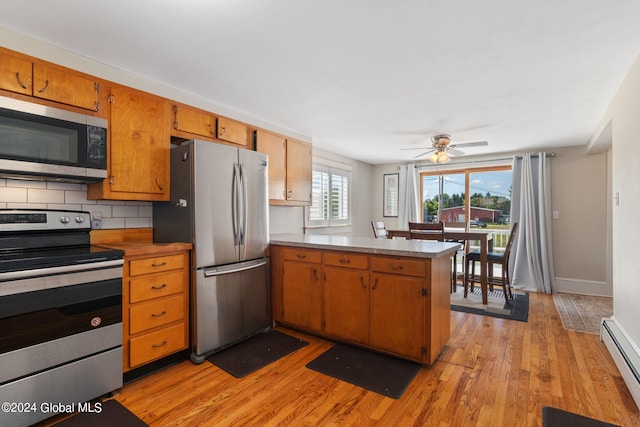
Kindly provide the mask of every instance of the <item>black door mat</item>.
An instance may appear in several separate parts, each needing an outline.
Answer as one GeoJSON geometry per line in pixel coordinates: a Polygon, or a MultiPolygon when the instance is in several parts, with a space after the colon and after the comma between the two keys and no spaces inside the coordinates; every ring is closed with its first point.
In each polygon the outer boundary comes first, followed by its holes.
{"type": "Polygon", "coordinates": [[[249,339],[208,357],[207,360],[237,378],[241,378],[287,355],[309,344],[302,340],[274,330],[268,332],[257,334],[249,339]]]}
{"type": "Polygon", "coordinates": [[[542,411],[543,427],[619,427],[619,426],[594,419],[555,408],[551,407],[543,407],[542,411]]]}
{"type": "Polygon", "coordinates": [[[110,427],[114,426],[123,427],[144,427],[149,426],[116,400],[108,400],[100,403],[100,412],[97,412],[98,407],[96,402],[90,406],[96,412],[82,412],[65,419],[60,422],[55,424],[54,427],[84,427],[88,426],[95,427],[110,427]]]}
{"type": "Polygon", "coordinates": [[[399,399],[421,368],[421,364],[343,344],[337,344],[306,365],[308,368],[392,398],[399,399]]]}

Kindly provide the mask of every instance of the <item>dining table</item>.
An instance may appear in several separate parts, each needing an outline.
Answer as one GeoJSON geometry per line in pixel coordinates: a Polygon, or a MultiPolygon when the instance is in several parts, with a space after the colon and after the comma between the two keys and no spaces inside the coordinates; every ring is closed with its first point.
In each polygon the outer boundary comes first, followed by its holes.
{"type": "MultiPolygon", "coordinates": [[[[470,230],[446,229],[445,227],[444,236],[445,240],[458,241],[464,240],[467,241],[479,241],[481,269],[480,267],[480,281],[482,297],[482,304],[488,304],[488,279],[490,275],[488,259],[488,253],[493,251],[493,234],[488,231],[474,229],[470,230]]],[[[388,238],[401,238],[410,239],[410,234],[409,230],[387,230],[388,238]]]]}

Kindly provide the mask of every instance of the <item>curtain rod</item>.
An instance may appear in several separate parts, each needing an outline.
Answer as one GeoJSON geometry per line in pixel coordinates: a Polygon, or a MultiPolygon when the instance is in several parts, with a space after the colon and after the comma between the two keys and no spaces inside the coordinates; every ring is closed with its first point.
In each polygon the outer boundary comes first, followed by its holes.
{"type": "MultiPolygon", "coordinates": [[[[521,159],[523,155],[513,155],[515,156],[501,158],[480,160],[474,160],[458,162],[446,164],[428,163],[416,164],[415,166],[416,168],[435,167],[439,167],[446,166],[450,167],[458,165],[473,164],[477,163],[496,162],[502,161],[511,160],[515,157],[521,159]]],[[[556,152],[552,152],[548,153],[545,153],[547,158],[552,158],[556,156],[556,152]]],[[[539,157],[539,154],[532,154],[531,157],[539,157]]]]}

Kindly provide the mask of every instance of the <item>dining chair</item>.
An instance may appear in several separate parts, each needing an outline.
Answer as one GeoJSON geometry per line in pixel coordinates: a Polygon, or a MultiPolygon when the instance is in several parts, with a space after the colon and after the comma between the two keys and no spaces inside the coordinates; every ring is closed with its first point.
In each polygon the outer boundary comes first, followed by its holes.
{"type": "MultiPolygon", "coordinates": [[[[452,258],[452,269],[451,288],[451,292],[457,292],[458,272],[458,260],[459,256],[461,260],[461,277],[464,281],[465,262],[465,258],[468,246],[466,240],[447,239],[446,241],[458,243],[462,246],[455,252],[452,258]]],[[[444,222],[445,231],[453,231],[468,232],[468,226],[467,222],[449,221],[444,222]]]]}
{"type": "Polygon", "coordinates": [[[444,222],[425,223],[421,223],[409,222],[409,231],[410,239],[433,240],[444,242],[444,222]]]}
{"type": "Polygon", "coordinates": [[[384,239],[390,238],[389,237],[389,235],[385,225],[383,221],[371,221],[372,226],[374,235],[375,238],[384,239]]]}
{"type": "MultiPolygon", "coordinates": [[[[487,259],[490,266],[497,264],[501,264],[501,279],[498,283],[493,277],[489,278],[489,283],[493,285],[501,285],[504,293],[506,302],[513,298],[510,282],[509,268],[508,266],[512,248],[518,229],[518,224],[516,221],[512,226],[508,240],[505,248],[504,253],[492,252],[487,252],[487,259]]],[[[464,288],[464,297],[467,297],[469,282],[473,288],[473,282],[479,282],[479,279],[475,277],[475,263],[480,261],[480,251],[472,251],[466,254],[464,288]]]]}

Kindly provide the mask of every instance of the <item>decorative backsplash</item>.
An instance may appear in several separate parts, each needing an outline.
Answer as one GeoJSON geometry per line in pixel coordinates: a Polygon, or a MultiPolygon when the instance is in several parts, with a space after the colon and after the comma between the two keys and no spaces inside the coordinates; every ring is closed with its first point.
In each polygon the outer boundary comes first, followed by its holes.
{"type": "Polygon", "coordinates": [[[152,202],[125,201],[87,200],[86,195],[86,184],[33,181],[6,179],[0,179],[0,208],[17,209],[21,208],[40,209],[57,209],[78,210],[91,212],[93,218],[101,218],[101,229],[152,227],[152,202]]]}

